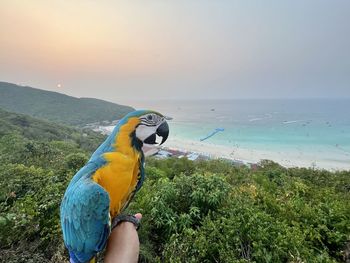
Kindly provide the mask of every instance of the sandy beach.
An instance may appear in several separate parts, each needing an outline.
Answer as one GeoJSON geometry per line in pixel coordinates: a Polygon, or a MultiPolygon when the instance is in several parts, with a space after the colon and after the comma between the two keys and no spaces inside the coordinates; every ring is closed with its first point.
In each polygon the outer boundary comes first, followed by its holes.
{"type": "Polygon", "coordinates": [[[196,141],[173,138],[169,138],[165,145],[167,148],[179,150],[186,152],[194,152],[210,156],[212,158],[224,158],[233,160],[237,160],[249,163],[256,163],[264,159],[272,160],[286,167],[301,167],[323,169],[334,171],[339,170],[350,170],[350,156],[344,155],[339,156],[335,159],[327,158],[327,153],[323,153],[316,156],[311,154],[307,154],[299,151],[291,151],[289,150],[276,152],[241,148],[218,145],[196,141]]]}
{"type": "MultiPolygon", "coordinates": [[[[336,147],[327,149],[326,151],[314,152],[311,151],[307,152],[300,150],[293,150],[289,149],[272,151],[250,148],[236,147],[232,147],[206,142],[190,140],[181,138],[175,135],[169,138],[163,147],[184,152],[192,152],[205,155],[211,158],[223,158],[237,161],[241,161],[245,163],[257,163],[260,161],[265,159],[274,161],[286,167],[302,167],[320,169],[324,169],[332,171],[350,170],[350,153],[336,147]]],[[[98,126],[95,130],[104,134],[109,134],[114,127],[115,126],[98,126]]]]}

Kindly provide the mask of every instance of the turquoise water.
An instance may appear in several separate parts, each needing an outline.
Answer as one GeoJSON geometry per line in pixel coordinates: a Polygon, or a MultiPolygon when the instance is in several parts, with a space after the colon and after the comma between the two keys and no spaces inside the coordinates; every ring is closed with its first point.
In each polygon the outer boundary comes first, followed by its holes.
{"type": "Polygon", "coordinates": [[[350,156],[350,100],[330,100],[324,99],[320,100],[226,100],[216,101],[212,100],[202,101],[158,101],[138,103],[133,104],[138,108],[152,108],[174,118],[170,123],[172,137],[197,141],[211,133],[217,128],[224,128],[225,132],[220,132],[205,141],[212,144],[251,149],[258,149],[271,151],[288,150],[300,151],[306,153],[328,155],[330,159],[335,159],[339,156],[350,156]]]}

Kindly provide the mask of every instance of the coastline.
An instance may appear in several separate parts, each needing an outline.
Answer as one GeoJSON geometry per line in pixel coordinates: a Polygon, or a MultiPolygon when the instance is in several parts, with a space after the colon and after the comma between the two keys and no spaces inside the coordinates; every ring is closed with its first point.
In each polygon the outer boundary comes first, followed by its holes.
{"type": "MultiPolygon", "coordinates": [[[[245,164],[249,165],[258,163],[262,160],[271,160],[287,168],[298,167],[320,169],[324,169],[330,171],[335,171],[350,170],[350,154],[340,154],[329,149],[321,153],[313,152],[306,152],[301,150],[281,149],[275,151],[258,149],[254,148],[233,147],[216,144],[208,142],[197,141],[188,139],[184,139],[176,135],[169,138],[165,144],[159,149],[168,150],[174,150],[184,153],[184,155],[193,153],[213,159],[222,158],[230,160],[238,164],[245,164]]],[[[113,130],[114,126],[98,126],[93,125],[90,129],[103,134],[109,134],[113,130]]]]}
{"type": "Polygon", "coordinates": [[[344,158],[340,160],[333,160],[324,156],[322,157],[300,152],[287,150],[275,151],[277,152],[252,149],[236,148],[208,143],[176,138],[169,138],[164,148],[176,150],[184,152],[195,153],[207,156],[211,158],[222,158],[245,163],[257,163],[265,159],[273,161],[281,165],[289,168],[294,167],[300,167],[322,169],[333,171],[350,170],[350,158],[344,158]]]}

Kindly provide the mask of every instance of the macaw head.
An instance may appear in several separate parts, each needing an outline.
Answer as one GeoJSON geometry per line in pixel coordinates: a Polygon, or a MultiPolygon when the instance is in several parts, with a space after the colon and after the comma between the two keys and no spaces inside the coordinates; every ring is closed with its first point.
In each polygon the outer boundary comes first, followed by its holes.
{"type": "Polygon", "coordinates": [[[130,119],[131,118],[138,118],[138,122],[136,126],[132,136],[135,136],[136,142],[137,143],[142,146],[142,150],[146,157],[147,156],[152,155],[158,151],[158,146],[162,144],[167,140],[169,133],[169,127],[167,122],[170,118],[166,117],[159,113],[154,111],[148,110],[139,110],[128,114],[126,117],[130,119]]]}
{"type": "Polygon", "coordinates": [[[159,149],[159,145],[163,144],[167,140],[169,133],[169,127],[166,120],[171,119],[157,112],[149,110],[138,110],[129,113],[120,120],[106,140],[101,144],[91,157],[89,160],[103,166],[106,159],[100,157],[107,153],[112,152],[117,149],[129,149],[130,146],[138,151],[142,151],[145,157],[157,153],[159,149]]]}

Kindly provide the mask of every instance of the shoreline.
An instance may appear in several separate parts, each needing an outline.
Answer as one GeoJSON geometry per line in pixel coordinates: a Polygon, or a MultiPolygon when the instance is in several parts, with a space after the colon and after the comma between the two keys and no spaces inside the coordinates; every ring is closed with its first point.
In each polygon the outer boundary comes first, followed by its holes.
{"type": "MultiPolygon", "coordinates": [[[[345,170],[350,171],[350,153],[345,155],[344,154],[340,155],[330,151],[323,152],[323,154],[318,154],[315,152],[307,152],[288,149],[283,150],[283,149],[274,151],[257,149],[251,148],[233,147],[215,144],[209,142],[195,141],[193,140],[180,138],[174,135],[173,137],[169,138],[165,144],[160,147],[160,149],[167,150],[174,150],[180,152],[189,154],[193,153],[212,159],[216,159],[221,158],[226,159],[238,164],[242,164],[253,165],[258,163],[262,160],[271,160],[287,168],[298,167],[320,169],[324,169],[330,171],[341,171],[345,170]]],[[[109,135],[114,126],[96,126],[94,127],[88,127],[98,132],[109,135]]]]}
{"type": "Polygon", "coordinates": [[[345,158],[341,160],[334,160],[325,157],[321,158],[309,153],[303,153],[295,151],[285,150],[287,151],[271,151],[240,148],[236,148],[208,143],[176,138],[170,138],[163,147],[166,151],[166,149],[176,150],[182,152],[194,153],[206,156],[213,159],[222,158],[238,162],[242,162],[246,164],[255,164],[265,159],[273,161],[287,168],[296,167],[300,167],[322,169],[333,171],[350,170],[350,159],[345,158]]]}

